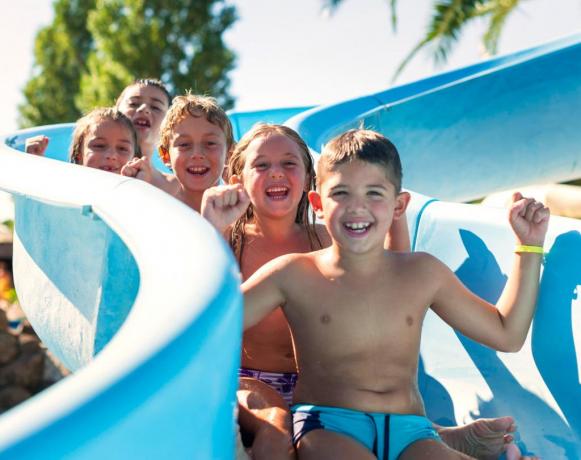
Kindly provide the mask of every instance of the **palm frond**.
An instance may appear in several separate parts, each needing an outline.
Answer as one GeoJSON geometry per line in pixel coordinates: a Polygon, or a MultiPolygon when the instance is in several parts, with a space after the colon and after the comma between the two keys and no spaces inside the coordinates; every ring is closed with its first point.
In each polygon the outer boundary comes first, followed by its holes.
{"type": "Polygon", "coordinates": [[[498,44],[501,33],[508,17],[516,8],[519,4],[519,0],[505,0],[501,1],[495,2],[497,7],[491,11],[490,15],[491,15],[489,26],[483,37],[483,43],[487,51],[491,54],[496,54],[498,49],[498,44]]]}
{"type": "Polygon", "coordinates": [[[392,31],[395,33],[397,30],[397,0],[390,0],[391,23],[392,27],[392,31]]]}
{"type": "Polygon", "coordinates": [[[451,51],[456,44],[465,26],[476,18],[490,17],[488,28],[483,38],[484,47],[492,54],[496,53],[499,38],[504,24],[508,16],[519,5],[519,0],[438,0],[434,6],[434,12],[425,35],[402,62],[394,74],[393,81],[397,78],[410,61],[420,50],[429,46],[434,48],[432,52],[436,65],[446,61],[451,51]]]}
{"type": "MultiPolygon", "coordinates": [[[[324,0],[323,3],[322,10],[330,14],[333,15],[344,1],[345,0],[324,0]]],[[[391,17],[391,22],[392,30],[395,32],[397,28],[397,0],[389,0],[389,5],[391,17]]]]}

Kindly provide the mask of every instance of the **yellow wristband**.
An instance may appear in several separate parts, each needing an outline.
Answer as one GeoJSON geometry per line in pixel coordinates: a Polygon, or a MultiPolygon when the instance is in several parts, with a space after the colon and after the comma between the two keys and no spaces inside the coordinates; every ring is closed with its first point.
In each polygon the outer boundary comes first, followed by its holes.
{"type": "Polygon", "coordinates": [[[517,245],[516,244],[514,252],[517,253],[533,253],[544,254],[544,248],[541,246],[518,245],[517,245]]]}

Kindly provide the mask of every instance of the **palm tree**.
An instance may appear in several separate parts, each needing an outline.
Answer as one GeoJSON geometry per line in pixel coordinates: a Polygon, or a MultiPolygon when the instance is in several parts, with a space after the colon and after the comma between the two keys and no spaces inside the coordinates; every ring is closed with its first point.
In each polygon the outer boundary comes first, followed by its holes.
{"type": "MultiPolygon", "coordinates": [[[[463,27],[478,17],[488,20],[488,27],[482,38],[483,45],[489,54],[496,54],[501,33],[507,18],[517,7],[521,0],[435,0],[434,11],[426,34],[401,63],[395,73],[393,79],[395,80],[408,63],[412,60],[419,51],[429,45],[434,46],[433,54],[436,63],[442,63],[446,61],[451,50],[458,40],[463,27]]],[[[393,30],[396,31],[397,21],[397,16],[396,12],[397,0],[388,0],[391,12],[391,21],[393,30]]],[[[332,13],[337,9],[344,0],[324,0],[324,7],[332,13]]]]}

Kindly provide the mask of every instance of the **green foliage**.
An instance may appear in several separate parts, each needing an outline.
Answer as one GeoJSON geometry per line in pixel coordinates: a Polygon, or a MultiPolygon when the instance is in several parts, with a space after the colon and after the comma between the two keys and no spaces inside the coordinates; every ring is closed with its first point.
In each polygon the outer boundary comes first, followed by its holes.
{"type": "Polygon", "coordinates": [[[55,20],[37,35],[35,56],[36,62],[34,75],[25,88],[26,103],[21,107],[22,125],[34,125],[75,120],[80,114],[98,106],[112,105],[123,88],[136,78],[161,78],[176,95],[189,90],[215,96],[226,109],[233,105],[233,99],[228,93],[230,81],[227,75],[235,64],[235,54],[224,45],[222,35],[237,19],[235,8],[226,4],[225,0],[57,0],[55,4],[55,20]],[[75,17],[74,28],[68,22],[71,17],[75,17]]]}
{"type": "Polygon", "coordinates": [[[35,40],[33,76],[24,87],[25,102],[20,107],[20,125],[24,127],[76,120],[80,114],[74,100],[79,88],[81,75],[85,70],[86,57],[92,45],[91,36],[86,27],[87,16],[90,10],[94,8],[94,1],[86,0],[56,0],[54,4],[55,16],[52,24],[40,30],[35,40]]]}
{"type": "Polygon", "coordinates": [[[6,220],[2,222],[0,223],[5,226],[12,232],[14,231],[14,221],[10,219],[8,220],[6,220]]]}

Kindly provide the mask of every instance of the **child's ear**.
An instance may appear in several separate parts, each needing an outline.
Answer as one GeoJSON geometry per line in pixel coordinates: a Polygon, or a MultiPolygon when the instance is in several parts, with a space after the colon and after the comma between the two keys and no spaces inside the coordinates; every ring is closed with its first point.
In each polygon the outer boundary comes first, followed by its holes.
{"type": "Polygon", "coordinates": [[[170,154],[169,156],[169,151],[166,147],[160,146],[159,149],[159,154],[161,158],[163,163],[166,165],[170,165],[171,163],[170,154]]]}
{"type": "Polygon", "coordinates": [[[411,198],[410,192],[400,192],[396,198],[396,205],[394,211],[394,219],[398,219],[404,215],[411,198]]]}
{"type": "Polygon", "coordinates": [[[242,184],[242,180],[241,180],[240,176],[236,175],[232,175],[229,180],[229,184],[232,185],[238,184],[242,184]]]}
{"type": "Polygon", "coordinates": [[[320,194],[316,191],[312,190],[308,192],[308,199],[318,219],[323,219],[323,215],[322,200],[320,194]]]}

